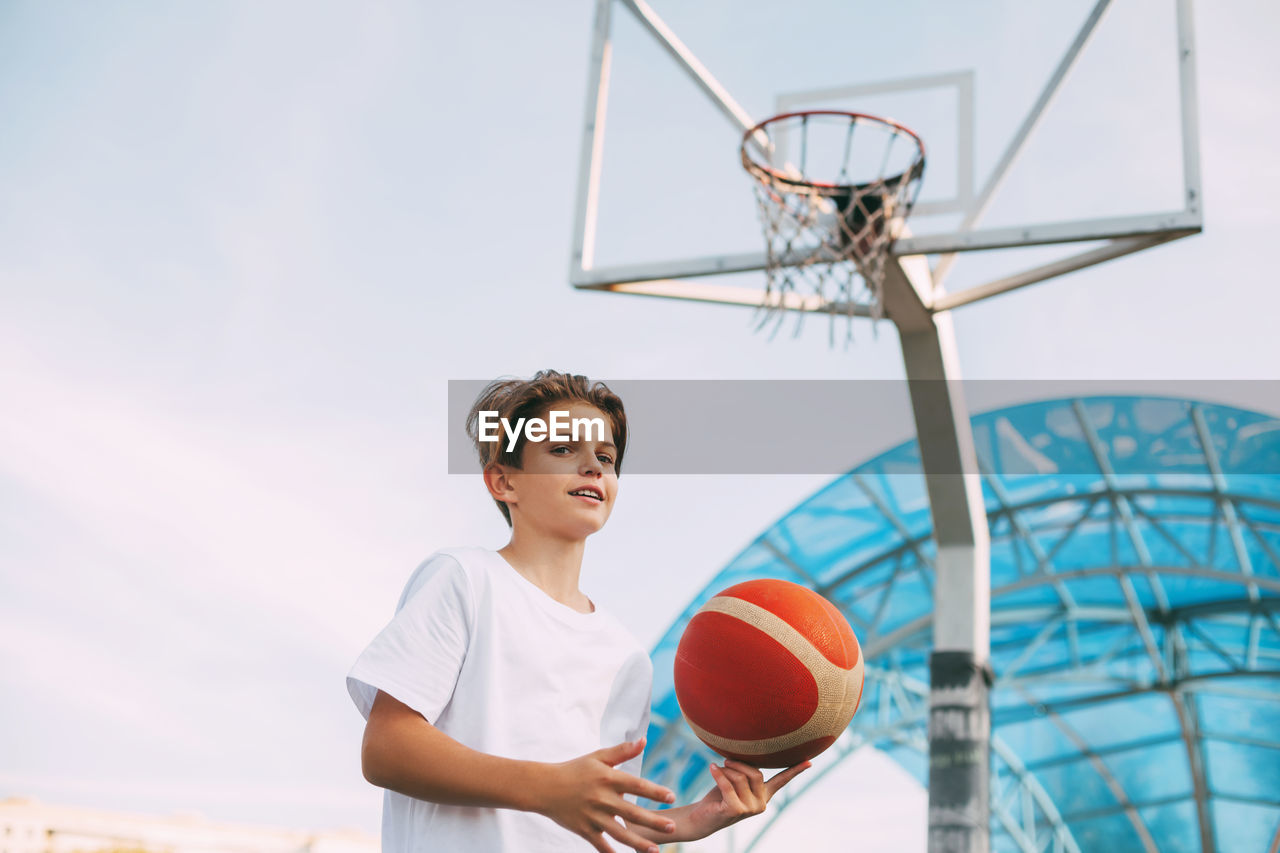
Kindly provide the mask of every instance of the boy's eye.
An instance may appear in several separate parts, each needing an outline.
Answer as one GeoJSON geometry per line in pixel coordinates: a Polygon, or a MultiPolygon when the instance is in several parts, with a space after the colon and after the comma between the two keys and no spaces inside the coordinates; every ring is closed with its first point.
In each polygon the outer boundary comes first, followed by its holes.
{"type": "Polygon", "coordinates": [[[563,445],[552,447],[550,452],[554,454],[564,455],[566,453],[572,453],[571,448],[563,445]]]}
{"type": "Polygon", "coordinates": [[[600,454],[596,457],[602,464],[609,465],[613,464],[613,459],[607,454],[600,454]]]}

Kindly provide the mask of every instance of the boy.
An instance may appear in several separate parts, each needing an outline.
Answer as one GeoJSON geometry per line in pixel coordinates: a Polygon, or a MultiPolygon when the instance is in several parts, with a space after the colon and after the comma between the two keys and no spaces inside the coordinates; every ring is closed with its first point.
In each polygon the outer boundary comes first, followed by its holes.
{"type": "Polygon", "coordinates": [[[771,796],[809,764],[785,770],[766,782],[758,769],[731,760],[710,769],[715,785],[700,802],[656,812],[635,805],[634,796],[671,803],[673,792],[638,776],[648,719],[652,667],[646,653],[615,619],[599,610],[578,586],[586,538],[603,527],[614,504],[628,434],[622,401],[604,386],[578,376],[543,370],[530,380],[500,380],[489,385],[472,408],[466,425],[480,455],[485,485],[512,529],[509,543],[497,552],[476,548],[445,549],[430,557],[411,577],[392,621],[356,660],[347,687],[367,722],[362,750],[363,775],[384,789],[383,851],[450,851],[484,853],[611,851],[610,838],[643,853],[657,853],[659,843],[698,839],[764,809],[771,796]],[[554,428],[519,430],[536,417],[554,428]]]}

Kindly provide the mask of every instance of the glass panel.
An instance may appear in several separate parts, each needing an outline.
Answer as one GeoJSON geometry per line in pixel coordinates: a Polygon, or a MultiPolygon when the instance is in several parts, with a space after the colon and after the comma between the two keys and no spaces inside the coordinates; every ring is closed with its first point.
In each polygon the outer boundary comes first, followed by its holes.
{"type": "MultiPolygon", "coordinates": [[[[1064,583],[1079,605],[1123,606],[1124,602],[1123,592],[1119,582],[1115,576],[1110,574],[1099,574],[1086,577],[1066,579],[1064,583]]],[[[1092,554],[1087,556],[1086,567],[1093,567],[1107,564],[1101,555],[1092,554]]]]}
{"type": "Polygon", "coordinates": [[[923,584],[917,571],[903,577],[899,577],[891,598],[885,608],[880,626],[881,632],[888,632],[908,622],[918,618],[932,611],[932,595],[930,589],[923,584]]]}
{"type": "MultiPolygon", "coordinates": [[[[1199,827],[1194,800],[1189,799],[1178,803],[1140,809],[1139,813],[1155,840],[1161,853],[1202,853],[1199,834],[1199,827]]],[[[1247,850],[1252,848],[1229,848],[1223,847],[1223,851],[1231,849],[1247,850]]]]}
{"type": "Polygon", "coordinates": [[[1209,739],[1204,739],[1204,751],[1207,757],[1207,774],[1210,791],[1215,794],[1222,794],[1274,802],[1280,798],[1280,749],[1255,747],[1209,739]]]}
{"type": "Polygon", "coordinates": [[[1180,726],[1171,703],[1164,695],[1141,695],[1128,698],[1122,702],[1116,702],[1063,712],[1066,723],[1080,733],[1092,747],[1101,748],[1179,732],[1180,726]]]}
{"type": "Polygon", "coordinates": [[[677,785],[681,789],[685,789],[699,780],[699,777],[710,778],[708,770],[708,760],[701,754],[691,756],[688,764],[680,775],[677,785]]]}
{"type": "Polygon", "coordinates": [[[1058,607],[1061,603],[1061,598],[1051,585],[1038,583],[1009,592],[1003,592],[997,584],[993,575],[993,589],[992,598],[993,610],[1018,608],[1023,607],[1058,607]]]}
{"type": "MultiPolygon", "coordinates": [[[[1056,681],[1047,679],[1033,684],[1024,684],[1023,689],[1029,693],[1032,701],[1046,705],[1065,702],[1082,697],[1093,697],[1101,693],[1098,682],[1083,681],[1056,681]]],[[[1001,704],[1022,708],[1027,706],[1028,700],[1022,697],[1017,691],[997,689],[994,694],[1001,704]]],[[[1037,709],[1037,713],[1043,715],[1043,709],[1037,709]]],[[[1053,724],[1046,718],[1046,725],[1053,724]]]]}
{"type": "Polygon", "coordinates": [[[1082,623],[1077,625],[1075,632],[1077,649],[1083,661],[1088,662],[1122,647],[1124,640],[1132,636],[1133,632],[1129,623],[1120,624],[1102,623],[1082,623]]]}
{"type": "Polygon", "coordinates": [[[1002,829],[998,821],[993,820],[992,826],[991,847],[992,853],[1024,853],[1023,848],[1006,833],[1002,829]]]}
{"type": "Polygon", "coordinates": [[[1126,814],[1119,812],[1115,814],[1069,822],[1075,839],[1081,850],[1087,853],[1108,853],[1124,851],[1140,851],[1144,849],[1140,838],[1126,814]]]}
{"type": "Polygon", "coordinates": [[[1242,583],[1184,575],[1165,574],[1157,575],[1173,606],[1236,598],[1245,594],[1242,583]]]}
{"type": "Polygon", "coordinates": [[[808,568],[829,565],[846,552],[852,543],[884,537],[885,529],[884,518],[878,518],[867,512],[851,513],[827,512],[818,507],[807,507],[801,512],[793,513],[777,525],[771,533],[775,541],[792,559],[808,568]]]}
{"type": "MultiPolygon", "coordinates": [[[[860,576],[857,583],[841,587],[839,592],[831,598],[837,599],[857,634],[865,633],[873,625],[880,607],[887,582],[875,584],[866,581],[860,576]]],[[[889,593],[891,597],[898,594],[896,580],[889,593]]],[[[915,569],[902,569],[902,576],[915,569]]]]}
{"type": "Polygon", "coordinates": [[[1277,576],[1280,572],[1277,562],[1271,555],[1280,555],[1280,531],[1253,526],[1245,535],[1245,542],[1255,574],[1272,577],[1277,576]]]}
{"type": "Polygon", "coordinates": [[[1104,755],[1103,761],[1120,782],[1130,800],[1136,804],[1179,796],[1191,796],[1193,789],[1187,754],[1184,743],[1181,740],[1104,755]]]}
{"type": "MultiPolygon", "coordinates": [[[[1264,504],[1257,502],[1250,501],[1242,503],[1238,510],[1239,514],[1256,524],[1268,526],[1273,528],[1280,527],[1280,507],[1264,504]]],[[[1250,494],[1259,494],[1258,490],[1251,490],[1250,494]]],[[[1261,478],[1253,478],[1254,483],[1261,478]]]]}
{"type": "Polygon", "coordinates": [[[1073,814],[1088,813],[1120,805],[1107,786],[1104,779],[1086,757],[1080,756],[1073,761],[1036,768],[1035,775],[1065,818],[1069,820],[1073,814]]]}
{"type": "MultiPolygon", "coordinates": [[[[1158,566],[1168,566],[1189,567],[1195,565],[1182,550],[1158,530],[1145,518],[1138,516],[1139,529],[1152,564],[1158,566]]],[[[1166,527],[1166,533],[1170,533],[1166,527]]]]}
{"type": "Polygon", "coordinates": [[[1028,559],[1020,542],[1016,541],[997,541],[992,543],[991,556],[991,583],[993,590],[1017,582],[1034,569],[1034,561],[1028,559]]]}
{"type": "Polygon", "coordinates": [[[1121,681],[1123,684],[1115,685],[1119,688],[1150,684],[1157,679],[1154,664],[1136,629],[1130,628],[1128,632],[1128,639],[1120,652],[1115,655],[1102,667],[1107,677],[1121,681]]]}
{"type": "Polygon", "coordinates": [[[1030,720],[999,726],[996,733],[1033,772],[1039,762],[1077,753],[1079,749],[1053,725],[1043,718],[1036,718],[1030,720]]]}
{"type": "Polygon", "coordinates": [[[895,572],[916,571],[919,563],[913,559],[903,559],[902,554],[896,557],[877,560],[869,565],[854,566],[850,565],[844,567],[844,571],[828,571],[819,566],[805,566],[812,569],[815,577],[825,575],[828,583],[838,583],[825,594],[833,600],[859,600],[873,595],[878,601],[879,589],[883,584],[888,582],[895,572]],[[848,574],[856,568],[856,574],[848,574]]]}
{"type": "Polygon", "coordinates": [[[1188,635],[1188,648],[1186,654],[1186,661],[1191,671],[1200,675],[1230,671],[1232,667],[1223,657],[1211,650],[1193,635],[1188,635]]]}
{"type": "MultiPolygon", "coordinates": [[[[1239,696],[1223,696],[1201,691],[1196,697],[1196,703],[1201,719],[1201,728],[1206,734],[1219,733],[1251,736],[1280,741],[1280,695],[1275,698],[1239,696]]],[[[1232,685],[1245,691],[1253,685],[1274,694],[1280,694],[1280,686],[1274,679],[1231,679],[1232,685]]]]}
{"type": "Polygon", "coordinates": [[[922,474],[906,475],[883,475],[878,478],[881,482],[880,491],[884,496],[889,506],[907,522],[908,529],[918,533],[918,525],[932,526],[932,522],[928,510],[928,502],[925,479],[922,474]]]}
{"type": "Polygon", "coordinates": [[[1147,610],[1151,610],[1157,606],[1157,599],[1150,579],[1146,574],[1131,572],[1128,576],[1142,607],[1147,610]]]}
{"type": "Polygon", "coordinates": [[[1015,621],[1006,621],[1008,617],[997,612],[993,613],[990,637],[994,664],[998,656],[1006,661],[1016,657],[1028,643],[1032,641],[1043,628],[1043,624],[1022,619],[1015,621]]]}
{"type": "Polygon", "coordinates": [[[1274,835],[1280,828],[1280,809],[1273,806],[1265,806],[1214,799],[1211,809],[1217,846],[1220,851],[1270,851],[1274,835]]]}
{"type": "MultiPolygon", "coordinates": [[[[660,718],[673,722],[677,721],[681,719],[681,714],[675,694],[673,689],[669,691],[663,696],[659,702],[653,709],[652,715],[657,723],[660,718]]],[[[650,743],[656,743],[656,740],[651,740],[650,743]]]]}

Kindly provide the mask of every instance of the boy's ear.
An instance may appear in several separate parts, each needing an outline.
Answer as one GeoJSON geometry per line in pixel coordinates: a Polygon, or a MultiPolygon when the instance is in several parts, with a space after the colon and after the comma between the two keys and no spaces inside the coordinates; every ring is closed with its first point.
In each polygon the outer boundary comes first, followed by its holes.
{"type": "Polygon", "coordinates": [[[491,496],[496,500],[508,503],[514,503],[515,495],[515,490],[510,478],[507,467],[497,463],[493,463],[486,467],[483,472],[485,484],[491,496]]]}

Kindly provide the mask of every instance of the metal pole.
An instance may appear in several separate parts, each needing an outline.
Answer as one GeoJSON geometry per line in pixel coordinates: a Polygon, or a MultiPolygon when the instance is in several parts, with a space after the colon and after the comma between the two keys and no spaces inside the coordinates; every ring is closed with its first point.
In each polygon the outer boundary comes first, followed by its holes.
{"type": "Polygon", "coordinates": [[[990,552],[988,527],[967,408],[963,398],[953,326],[948,312],[931,315],[924,305],[933,288],[925,262],[893,262],[886,264],[885,310],[899,330],[937,547],[934,596],[934,648],[930,661],[928,853],[989,853],[989,788],[991,727],[989,701],[990,552]]]}

